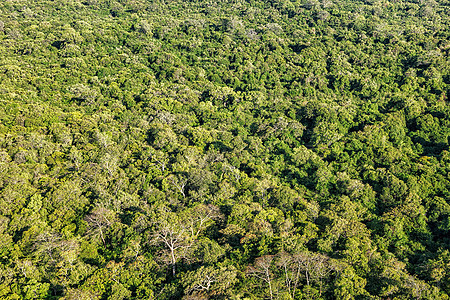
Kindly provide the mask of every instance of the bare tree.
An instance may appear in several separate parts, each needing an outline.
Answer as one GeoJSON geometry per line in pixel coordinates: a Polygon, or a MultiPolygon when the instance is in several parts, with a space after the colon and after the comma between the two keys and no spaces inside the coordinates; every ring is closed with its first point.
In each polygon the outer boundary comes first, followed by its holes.
{"type": "Polygon", "coordinates": [[[209,291],[211,287],[217,280],[217,275],[218,275],[212,267],[206,267],[206,269],[203,265],[198,271],[192,274],[197,275],[198,278],[191,284],[188,290],[188,293],[192,293],[194,291],[209,291]]]}
{"type": "Polygon", "coordinates": [[[254,266],[250,266],[247,270],[247,274],[248,274],[257,278],[268,284],[269,290],[270,299],[273,300],[273,286],[272,288],[273,276],[271,270],[272,263],[274,259],[274,255],[267,255],[257,258],[255,261],[254,266]]]}
{"type": "Polygon", "coordinates": [[[236,182],[239,182],[240,178],[241,178],[239,169],[233,166],[234,165],[225,164],[223,168],[223,173],[228,173],[233,176],[234,176],[236,182]]]}
{"type": "Polygon", "coordinates": [[[160,224],[159,228],[155,235],[157,239],[161,241],[166,247],[169,250],[172,268],[172,272],[175,277],[176,271],[176,263],[178,259],[182,256],[182,254],[186,248],[190,247],[189,238],[187,231],[185,227],[178,224],[171,224],[167,223],[165,224],[160,224]]]}
{"type": "Polygon", "coordinates": [[[55,263],[57,260],[57,253],[56,255],[61,238],[59,234],[52,232],[45,232],[39,235],[38,235],[35,241],[34,246],[36,251],[36,255],[41,253],[48,257],[50,263],[55,263]]]}
{"type": "Polygon", "coordinates": [[[287,291],[291,295],[292,299],[294,299],[299,282],[301,269],[299,265],[295,263],[293,256],[285,252],[279,254],[276,265],[282,269],[284,274],[284,279],[287,291]]]}
{"type": "Polygon", "coordinates": [[[162,206],[156,209],[155,215],[152,219],[152,223],[153,231],[150,242],[155,245],[163,245],[165,253],[172,268],[172,274],[176,275],[176,264],[181,258],[186,258],[189,251],[193,246],[202,232],[216,220],[220,218],[221,215],[217,207],[210,205],[199,205],[178,214],[174,213],[166,206],[162,206]]]}
{"type": "Polygon", "coordinates": [[[172,267],[172,273],[175,277],[176,271],[176,262],[183,257],[185,253],[192,245],[192,236],[187,224],[186,224],[174,213],[170,211],[167,207],[163,206],[158,209],[155,217],[152,221],[153,228],[153,232],[150,243],[155,244],[160,244],[164,246],[166,254],[168,255],[170,264],[172,267]]]}
{"type": "Polygon", "coordinates": [[[219,220],[223,218],[219,208],[213,205],[208,205],[200,204],[186,211],[186,215],[185,219],[189,229],[191,232],[192,237],[197,238],[201,232],[214,222],[219,220]]]}
{"type": "Polygon", "coordinates": [[[178,176],[172,176],[170,177],[170,181],[175,188],[183,195],[183,199],[184,198],[186,197],[185,190],[188,181],[187,179],[184,175],[180,175],[178,176]]]}
{"type": "Polygon", "coordinates": [[[168,154],[162,151],[154,150],[150,153],[149,158],[152,160],[150,161],[154,161],[159,167],[160,171],[164,173],[165,170],[169,162],[168,154]]]}
{"type": "Polygon", "coordinates": [[[322,289],[322,281],[332,270],[329,260],[327,256],[321,254],[304,252],[305,253],[301,253],[293,255],[293,261],[297,268],[302,271],[304,275],[306,280],[307,286],[310,286],[311,282],[315,281],[319,286],[319,292],[321,295],[322,289]]]}
{"type": "Polygon", "coordinates": [[[106,170],[109,176],[113,176],[117,169],[119,165],[119,159],[117,156],[106,153],[105,155],[101,157],[100,161],[101,163],[101,167],[105,170],[106,170]]]}
{"type": "Polygon", "coordinates": [[[217,295],[226,293],[229,287],[237,281],[237,269],[233,266],[222,266],[218,268],[211,266],[206,267],[202,266],[194,271],[190,271],[185,273],[182,278],[182,282],[185,287],[186,294],[198,295],[207,294],[212,294],[217,295]]]}
{"type": "Polygon", "coordinates": [[[105,233],[108,228],[114,223],[115,215],[113,211],[108,209],[103,206],[98,206],[93,210],[91,214],[88,215],[85,219],[89,226],[89,234],[94,235],[99,235],[101,239],[103,244],[105,244],[105,233]]]}
{"type": "Polygon", "coordinates": [[[333,269],[328,257],[324,255],[315,253],[301,252],[293,255],[283,252],[278,255],[276,262],[276,266],[280,268],[283,272],[286,289],[293,299],[295,297],[296,291],[300,284],[300,281],[303,277],[308,287],[313,283],[319,284],[319,295],[322,291],[323,280],[333,269]]]}

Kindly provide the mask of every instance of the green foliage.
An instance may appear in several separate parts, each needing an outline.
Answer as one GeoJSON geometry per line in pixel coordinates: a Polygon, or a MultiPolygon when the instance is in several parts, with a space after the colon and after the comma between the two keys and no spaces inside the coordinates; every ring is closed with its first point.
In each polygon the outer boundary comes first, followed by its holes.
{"type": "Polygon", "coordinates": [[[235,2],[106,0],[0,1],[0,298],[5,299],[325,299],[449,299],[450,170],[450,76],[450,20],[447,1],[239,1],[235,2]]]}

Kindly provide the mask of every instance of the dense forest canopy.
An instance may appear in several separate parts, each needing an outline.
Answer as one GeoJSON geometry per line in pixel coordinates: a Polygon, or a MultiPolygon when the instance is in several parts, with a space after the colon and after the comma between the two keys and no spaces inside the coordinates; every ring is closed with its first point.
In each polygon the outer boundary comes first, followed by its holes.
{"type": "Polygon", "coordinates": [[[446,0],[236,0],[232,1],[68,0],[4,0],[0,2],[0,299],[450,299],[450,58],[450,2],[446,0]]]}

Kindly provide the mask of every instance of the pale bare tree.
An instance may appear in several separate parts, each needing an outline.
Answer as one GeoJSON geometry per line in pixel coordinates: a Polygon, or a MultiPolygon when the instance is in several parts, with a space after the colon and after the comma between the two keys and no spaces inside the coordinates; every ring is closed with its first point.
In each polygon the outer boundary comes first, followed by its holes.
{"type": "Polygon", "coordinates": [[[247,274],[251,276],[255,277],[261,280],[267,284],[269,288],[269,291],[270,299],[273,300],[274,295],[273,290],[273,275],[271,271],[271,268],[274,257],[273,255],[266,255],[256,259],[254,265],[249,267],[247,270],[247,274]]]}
{"type": "Polygon", "coordinates": [[[315,281],[319,286],[320,290],[319,291],[320,295],[322,291],[322,281],[332,270],[331,264],[329,262],[329,258],[326,256],[321,254],[305,252],[293,255],[293,261],[298,269],[302,271],[305,277],[307,285],[310,286],[311,282],[315,281]]]}
{"type": "Polygon", "coordinates": [[[168,154],[162,151],[154,150],[150,152],[149,158],[159,166],[160,171],[164,173],[165,170],[169,162],[168,154]]]}
{"type": "Polygon", "coordinates": [[[295,263],[295,261],[292,255],[285,252],[283,252],[278,255],[276,266],[282,268],[284,275],[284,279],[287,291],[291,295],[292,299],[294,299],[299,282],[300,278],[301,270],[299,265],[295,263]]]}
{"type": "Polygon", "coordinates": [[[233,266],[222,266],[218,268],[211,266],[206,267],[202,266],[194,271],[186,272],[182,277],[182,282],[185,287],[186,294],[195,295],[206,295],[209,293],[216,295],[225,294],[231,285],[237,282],[237,269],[233,266]]]}
{"type": "Polygon", "coordinates": [[[115,219],[115,213],[111,210],[103,206],[97,206],[85,219],[89,226],[88,234],[96,236],[99,235],[101,239],[103,244],[105,244],[105,233],[110,226],[114,223],[115,219]]]}
{"type": "Polygon", "coordinates": [[[185,219],[189,229],[191,232],[192,237],[197,238],[202,231],[207,228],[210,224],[223,218],[219,208],[213,205],[208,205],[200,204],[186,211],[186,215],[185,219]]]}
{"type": "Polygon", "coordinates": [[[157,209],[156,215],[152,221],[153,233],[151,237],[150,243],[155,245],[159,244],[163,246],[167,255],[169,258],[169,262],[172,268],[172,273],[175,277],[176,271],[176,263],[183,257],[185,253],[192,245],[192,238],[191,231],[186,223],[181,220],[175,213],[171,212],[168,207],[162,206],[157,209]]]}
{"type": "Polygon", "coordinates": [[[186,186],[188,182],[187,177],[183,175],[180,175],[176,176],[172,176],[170,177],[170,181],[175,188],[182,194],[183,198],[187,197],[186,196],[185,191],[186,186]]]}
{"type": "Polygon", "coordinates": [[[39,234],[36,239],[34,245],[37,254],[43,253],[45,256],[49,258],[49,262],[52,263],[56,262],[57,258],[57,253],[56,255],[61,238],[59,234],[52,232],[46,232],[39,234]]]}
{"type": "Polygon", "coordinates": [[[101,157],[100,162],[102,168],[107,171],[107,172],[109,176],[113,176],[119,166],[119,159],[116,155],[112,155],[109,153],[107,153],[101,157]]]}
{"type": "Polygon", "coordinates": [[[151,221],[153,232],[151,236],[150,243],[156,245],[162,245],[166,256],[172,268],[172,274],[176,275],[176,265],[179,260],[185,258],[196,242],[201,233],[209,226],[221,217],[221,215],[217,207],[210,205],[197,205],[197,206],[179,213],[175,213],[165,206],[158,207],[151,221]]]}

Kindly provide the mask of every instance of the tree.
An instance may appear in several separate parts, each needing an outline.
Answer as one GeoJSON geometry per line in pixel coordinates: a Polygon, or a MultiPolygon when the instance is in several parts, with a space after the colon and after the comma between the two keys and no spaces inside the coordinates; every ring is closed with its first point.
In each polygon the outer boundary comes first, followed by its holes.
{"type": "Polygon", "coordinates": [[[106,233],[108,229],[112,226],[116,219],[115,213],[111,210],[99,204],[89,215],[86,216],[85,220],[88,224],[88,234],[95,236],[100,236],[103,245],[106,245],[105,238],[106,233]]]}
{"type": "Polygon", "coordinates": [[[168,178],[168,180],[171,184],[171,185],[175,187],[175,188],[183,197],[184,199],[186,196],[186,187],[188,183],[188,179],[187,178],[184,174],[181,174],[177,176],[173,175],[168,178]]]}
{"type": "Polygon", "coordinates": [[[233,266],[219,266],[218,268],[210,266],[210,267],[201,266],[200,268],[194,271],[190,271],[184,274],[183,273],[182,281],[185,288],[185,294],[205,294],[214,297],[221,295],[231,295],[230,288],[238,281],[237,276],[237,269],[233,266]]]}
{"type": "Polygon", "coordinates": [[[193,247],[202,232],[213,223],[215,218],[219,216],[217,208],[213,206],[199,205],[178,214],[173,212],[166,206],[160,204],[155,210],[150,221],[151,231],[150,243],[154,245],[161,245],[163,248],[163,260],[167,260],[172,269],[172,275],[175,276],[176,272],[176,263],[183,258],[188,258],[189,251],[193,250],[193,247]]]}
{"type": "Polygon", "coordinates": [[[297,288],[299,287],[300,283],[301,270],[299,265],[294,262],[294,257],[290,254],[285,252],[281,252],[277,257],[276,266],[282,268],[284,279],[284,283],[288,294],[294,299],[297,292],[297,288]]]}
{"type": "Polygon", "coordinates": [[[160,207],[156,213],[157,215],[155,219],[151,220],[152,228],[151,244],[160,244],[165,248],[169,258],[169,263],[172,268],[172,275],[175,276],[176,272],[176,264],[180,258],[184,257],[187,251],[192,245],[192,237],[186,225],[181,221],[177,215],[173,213],[166,207],[160,207]]]}
{"type": "Polygon", "coordinates": [[[271,300],[274,298],[273,281],[273,275],[271,269],[274,265],[272,263],[274,259],[274,255],[266,255],[256,259],[254,265],[247,268],[247,274],[260,280],[268,285],[269,291],[269,295],[271,300]]]}

